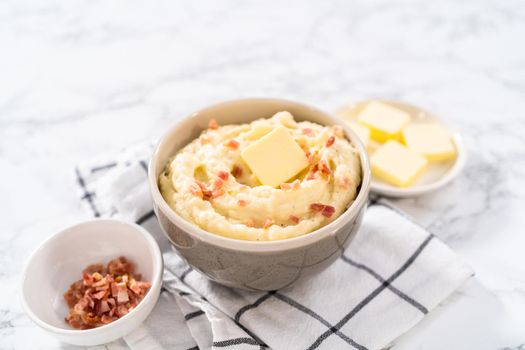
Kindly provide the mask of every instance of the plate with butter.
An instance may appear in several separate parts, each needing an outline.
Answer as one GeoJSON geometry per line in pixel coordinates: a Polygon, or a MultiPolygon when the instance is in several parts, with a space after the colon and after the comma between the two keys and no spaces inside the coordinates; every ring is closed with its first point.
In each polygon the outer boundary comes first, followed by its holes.
{"type": "Polygon", "coordinates": [[[459,133],[455,132],[434,115],[418,107],[401,102],[385,100],[366,100],[345,106],[337,111],[336,115],[345,121],[358,136],[366,147],[369,155],[373,177],[371,188],[373,193],[394,197],[409,197],[421,195],[438,189],[446,185],[459,174],[465,162],[465,151],[459,133]]]}

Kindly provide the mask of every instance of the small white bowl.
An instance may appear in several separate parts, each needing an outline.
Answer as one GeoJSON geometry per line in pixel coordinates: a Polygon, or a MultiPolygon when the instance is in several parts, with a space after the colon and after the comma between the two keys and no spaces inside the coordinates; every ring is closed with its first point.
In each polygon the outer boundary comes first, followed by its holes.
{"type": "Polygon", "coordinates": [[[142,323],[150,313],[158,300],[162,282],[163,264],[162,255],[158,245],[152,236],[143,228],[135,224],[112,219],[95,219],[78,224],[60,231],[48,239],[30,256],[22,276],[22,302],[25,312],[36,324],[62,341],[70,344],[87,346],[103,344],[117,339],[129,333],[142,323]],[[81,278],[81,271],[90,264],[106,262],[120,256],[124,256],[135,263],[137,271],[142,274],[142,280],[151,282],[151,288],[138,306],[125,316],[107,325],[87,330],[76,330],[69,326],[64,320],[68,313],[68,307],[63,296],[73,282],[81,278]]]}
{"type": "MultiPolygon", "coordinates": [[[[427,111],[416,106],[398,101],[384,100],[376,100],[403,110],[411,115],[413,123],[430,122],[441,124],[450,131],[451,137],[456,149],[456,157],[442,162],[431,162],[426,171],[412,186],[404,188],[394,186],[379,179],[373,177],[371,183],[371,192],[374,194],[400,198],[407,197],[415,197],[435,191],[443,187],[456,178],[463,168],[466,160],[466,151],[459,133],[455,131],[447,125],[439,118],[427,111]]],[[[372,100],[365,100],[351,104],[339,109],[335,114],[345,120],[353,122],[357,122],[357,118],[362,109],[372,100]]]]}

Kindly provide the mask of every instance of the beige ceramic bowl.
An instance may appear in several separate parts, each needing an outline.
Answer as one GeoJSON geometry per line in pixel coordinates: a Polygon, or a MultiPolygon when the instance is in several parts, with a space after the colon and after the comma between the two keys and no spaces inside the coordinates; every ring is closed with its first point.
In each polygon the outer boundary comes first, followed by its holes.
{"type": "Polygon", "coordinates": [[[251,290],[275,290],[289,285],[299,278],[321,270],[329,265],[338,258],[354,237],[361,222],[367,204],[370,182],[370,167],[364,146],[344,122],[320,110],[295,102],[273,99],[244,99],[221,103],[195,112],[172,127],[160,141],[149,164],[149,181],[156,215],[163,230],[180,255],[194,268],[212,280],[224,285],[251,290]],[[307,120],[324,125],[339,125],[343,127],[347,137],[357,148],[360,156],[362,169],[362,181],[357,197],[351,206],[338,218],[329,224],[317,230],[299,237],[276,241],[260,242],[237,240],[220,236],[201,229],[182,218],[167,205],[159,191],[157,179],[171,157],[180,149],[197,137],[207,126],[210,119],[215,118],[220,125],[246,123],[262,117],[270,117],[275,113],[284,110],[291,112],[298,121],[307,120]]]}

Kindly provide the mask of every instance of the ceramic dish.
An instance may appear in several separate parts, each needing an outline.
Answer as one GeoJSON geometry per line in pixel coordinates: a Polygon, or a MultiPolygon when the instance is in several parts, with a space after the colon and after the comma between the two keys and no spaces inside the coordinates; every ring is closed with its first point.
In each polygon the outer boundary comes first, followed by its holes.
{"type": "MultiPolygon", "coordinates": [[[[429,122],[433,122],[441,124],[451,131],[452,137],[457,153],[456,157],[450,160],[435,163],[431,163],[425,173],[411,186],[406,188],[402,188],[391,185],[372,176],[371,187],[372,193],[391,197],[410,197],[422,195],[436,190],[441,188],[453,180],[461,171],[465,163],[466,158],[465,149],[460,134],[452,129],[431,113],[412,105],[395,101],[383,100],[377,100],[405,111],[412,116],[412,123],[429,122]]],[[[358,115],[369,101],[361,101],[354,104],[348,105],[338,110],[336,114],[346,120],[353,121],[357,121],[358,115]]]]}
{"type": "Polygon", "coordinates": [[[163,265],[161,252],[156,242],[147,231],[137,225],[109,219],[96,219],[75,225],[59,232],[47,240],[30,256],[22,277],[22,302],[24,310],[37,325],[64,342],[77,345],[89,346],[106,343],[117,339],[131,332],[149,315],[159,297],[162,279],[163,265]],[[93,263],[104,263],[119,256],[125,256],[135,263],[138,272],[142,273],[143,280],[151,282],[152,286],[144,298],[137,307],[121,318],[109,324],[94,329],[78,330],[72,328],[63,320],[69,311],[63,295],[71,283],[79,279],[84,268],[93,263]]]}
{"type": "Polygon", "coordinates": [[[246,99],[222,103],[198,111],[185,118],[169,129],[156,148],[149,165],[149,182],[157,217],[163,230],[180,255],[195,269],[215,281],[224,285],[251,290],[275,290],[289,285],[300,277],[320,270],[335,261],[355,235],[360,224],[367,204],[370,180],[370,167],[365,148],[357,137],[343,121],[317,109],[295,102],[273,99],[246,99]],[[261,242],[237,240],[220,236],[203,230],[182,218],[170,208],[163,198],[158,187],[158,178],[170,158],[180,149],[198,136],[202,130],[206,129],[211,118],[215,118],[220,125],[246,123],[259,118],[270,117],[275,113],[284,110],[291,112],[298,121],[307,120],[324,125],[342,125],[347,137],[358,149],[362,170],[362,182],[355,201],[341,216],[326,226],[307,234],[298,237],[282,240],[261,242]]]}

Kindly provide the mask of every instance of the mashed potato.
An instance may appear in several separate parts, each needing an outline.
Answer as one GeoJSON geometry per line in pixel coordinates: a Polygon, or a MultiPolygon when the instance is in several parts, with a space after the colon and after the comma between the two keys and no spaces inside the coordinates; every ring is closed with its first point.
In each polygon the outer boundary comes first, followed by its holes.
{"type": "Polygon", "coordinates": [[[289,112],[279,112],[270,118],[257,120],[248,124],[219,126],[212,120],[208,129],[177,153],[168,163],[165,170],[159,177],[159,188],[168,205],[184,219],[211,233],[236,239],[265,241],[285,239],[309,233],[336,219],[352,203],[361,180],[360,158],[357,151],[345,137],[340,127],[329,127],[306,121],[296,122],[289,112]],[[241,150],[282,124],[304,151],[309,160],[309,166],[295,177],[277,188],[262,185],[241,158],[241,150]]]}

